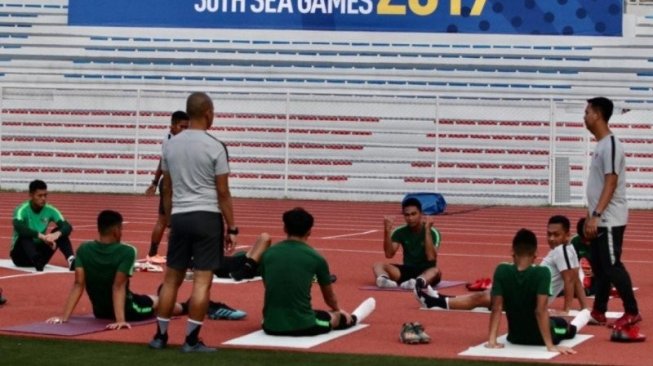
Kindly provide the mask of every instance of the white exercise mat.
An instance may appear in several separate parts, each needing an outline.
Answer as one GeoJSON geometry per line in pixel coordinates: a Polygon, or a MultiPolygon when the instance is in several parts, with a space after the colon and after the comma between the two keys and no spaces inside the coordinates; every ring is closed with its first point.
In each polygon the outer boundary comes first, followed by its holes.
{"type": "Polygon", "coordinates": [[[285,348],[308,349],[357,331],[363,329],[369,325],[366,324],[358,324],[351,328],[343,330],[334,330],[325,334],[314,336],[297,337],[287,336],[273,336],[265,334],[263,330],[258,331],[224,342],[225,345],[250,346],[285,348]]]}
{"type": "MultiPolygon", "coordinates": [[[[611,319],[617,319],[623,316],[623,312],[613,312],[609,311],[605,313],[606,318],[611,319]]],[[[570,317],[574,317],[578,315],[579,311],[580,310],[571,310],[568,312],[568,316],[570,317]]]]}
{"type": "Polygon", "coordinates": [[[215,276],[214,276],[212,281],[213,283],[226,284],[241,284],[251,282],[261,281],[262,277],[258,276],[248,279],[244,279],[240,281],[235,281],[234,279],[230,278],[222,278],[215,276]]]}
{"type": "MultiPolygon", "coordinates": [[[[18,267],[14,265],[11,259],[0,259],[0,267],[24,272],[33,273],[39,272],[33,267],[18,267]]],[[[44,268],[43,272],[52,273],[71,272],[68,267],[63,267],[47,264],[44,268]]]]}
{"type": "Polygon", "coordinates": [[[477,307],[469,310],[447,309],[442,308],[435,306],[436,307],[428,308],[420,307],[420,310],[432,311],[436,311],[457,312],[465,312],[484,313],[488,314],[491,312],[488,308],[484,307],[477,307]]]}
{"type": "MultiPolygon", "coordinates": [[[[534,359],[543,360],[550,359],[560,354],[556,352],[550,352],[546,350],[545,346],[536,346],[518,345],[512,344],[507,341],[507,334],[498,338],[498,342],[504,344],[504,348],[491,349],[485,347],[486,342],[470,348],[463,352],[459,353],[460,356],[490,357],[505,358],[534,359]]],[[[578,334],[572,339],[561,341],[560,345],[570,347],[574,347],[594,336],[590,335],[578,334]]]]}

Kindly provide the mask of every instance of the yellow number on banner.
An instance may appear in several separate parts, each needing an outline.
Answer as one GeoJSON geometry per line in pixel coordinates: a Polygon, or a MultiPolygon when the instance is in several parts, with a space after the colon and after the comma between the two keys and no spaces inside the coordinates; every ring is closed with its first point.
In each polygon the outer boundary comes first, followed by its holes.
{"type": "Polygon", "coordinates": [[[462,4],[462,0],[451,0],[451,9],[450,14],[453,15],[461,15],[462,4]]]}
{"type": "MultiPolygon", "coordinates": [[[[481,15],[486,2],[486,0],[475,0],[472,8],[470,14],[472,16],[477,16],[481,15]]],[[[462,11],[462,0],[451,0],[451,7],[450,14],[454,16],[460,16],[462,11]]]]}
{"type": "Polygon", "coordinates": [[[486,3],[486,0],[475,0],[475,1],[470,14],[473,16],[477,16],[481,15],[483,10],[486,3]]]}
{"type": "MultiPolygon", "coordinates": [[[[420,16],[425,16],[433,14],[437,9],[439,4],[439,0],[408,0],[408,9],[413,13],[420,16]]],[[[391,4],[392,0],[379,0],[377,9],[377,13],[383,15],[406,15],[407,9],[405,5],[391,4]]],[[[450,0],[450,14],[453,16],[460,16],[462,13],[462,0],[450,0]]],[[[475,0],[470,13],[471,16],[477,16],[481,15],[487,0],[475,0]]]]}
{"type": "Polygon", "coordinates": [[[396,5],[390,4],[391,0],[380,0],[378,6],[378,14],[393,15],[405,15],[406,13],[406,7],[403,5],[396,5]]]}
{"type": "Polygon", "coordinates": [[[432,14],[437,8],[438,4],[438,0],[426,0],[426,4],[422,5],[419,0],[409,0],[408,4],[411,11],[417,15],[424,16],[432,14]]]}

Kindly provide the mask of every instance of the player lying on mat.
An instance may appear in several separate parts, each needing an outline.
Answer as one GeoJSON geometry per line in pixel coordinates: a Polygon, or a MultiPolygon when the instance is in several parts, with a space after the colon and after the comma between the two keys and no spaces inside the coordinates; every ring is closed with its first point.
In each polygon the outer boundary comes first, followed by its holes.
{"type": "MultiPolygon", "coordinates": [[[[550,217],[547,226],[547,239],[550,250],[540,264],[549,269],[551,278],[551,295],[548,300],[550,304],[560,293],[564,295],[563,313],[567,313],[572,307],[574,297],[577,297],[581,309],[589,308],[579,276],[579,262],[573,246],[569,244],[570,236],[570,221],[564,216],[557,215],[550,217]]],[[[415,293],[422,306],[429,308],[437,307],[446,309],[469,310],[479,307],[491,308],[491,290],[461,296],[451,297],[441,296],[435,291],[428,287],[415,287],[415,293]]]]}
{"type": "Polygon", "coordinates": [[[352,327],[372,312],[375,305],[373,297],[367,300],[350,315],[339,307],[338,301],[332,286],[327,261],[307,243],[314,221],[313,216],[302,208],[296,208],[283,213],[284,230],[288,238],[272,246],[264,253],[260,265],[265,288],[262,329],[269,335],[292,336],[310,336],[327,333],[333,329],[344,329],[352,327]],[[313,310],[311,303],[311,289],[314,277],[316,277],[325,303],[330,307],[329,311],[313,310]]]}
{"type": "MultiPolygon", "coordinates": [[[[49,318],[47,323],[62,323],[67,322],[85,290],[87,291],[92,304],[94,317],[104,319],[112,319],[116,321],[106,326],[110,329],[131,328],[129,321],[137,321],[153,318],[158,304],[158,297],[153,295],[142,295],[131,292],[129,288],[129,278],[133,273],[134,265],[136,258],[136,249],[130,245],[121,243],[122,233],[122,215],[116,211],[105,210],[100,213],[96,221],[100,239],[83,243],[79,248],[75,263],[75,281],[67,299],[62,316],[49,318]]],[[[186,313],[189,305],[185,304],[175,304],[174,313],[178,315],[186,313]]],[[[219,303],[211,303],[209,311],[217,312],[223,305],[219,303]]]]}
{"type": "Polygon", "coordinates": [[[387,259],[393,258],[401,246],[403,254],[402,264],[394,264],[378,262],[373,265],[373,270],[378,287],[401,287],[410,289],[414,288],[416,282],[420,282],[421,286],[435,285],[441,280],[441,274],[437,266],[437,250],[440,245],[440,232],[433,227],[433,221],[424,219],[420,201],[415,198],[409,198],[402,202],[402,210],[405,224],[394,229],[392,219],[387,216],[384,220],[384,252],[387,259]]]}

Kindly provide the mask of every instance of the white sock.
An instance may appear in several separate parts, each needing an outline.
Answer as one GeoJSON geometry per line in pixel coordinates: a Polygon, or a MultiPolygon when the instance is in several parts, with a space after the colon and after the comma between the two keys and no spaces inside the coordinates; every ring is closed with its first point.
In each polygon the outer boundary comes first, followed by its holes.
{"type": "Polygon", "coordinates": [[[449,297],[445,297],[446,309],[447,309],[451,308],[449,306],[449,297]]]}
{"type": "Polygon", "coordinates": [[[359,324],[375,310],[376,302],[374,298],[370,297],[361,303],[352,313],[352,315],[355,315],[357,319],[357,324],[359,324]]]}
{"type": "Polygon", "coordinates": [[[583,327],[587,325],[591,317],[589,309],[582,309],[578,314],[571,322],[572,325],[576,326],[577,332],[579,332],[583,327]]]}

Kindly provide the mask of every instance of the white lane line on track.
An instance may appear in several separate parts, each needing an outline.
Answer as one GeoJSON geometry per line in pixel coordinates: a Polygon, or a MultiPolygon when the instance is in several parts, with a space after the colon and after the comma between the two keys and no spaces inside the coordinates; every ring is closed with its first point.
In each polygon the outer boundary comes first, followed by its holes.
{"type": "Polygon", "coordinates": [[[370,230],[363,232],[359,232],[355,233],[345,234],[333,236],[322,237],[321,239],[333,239],[346,237],[359,236],[377,232],[379,230],[370,230]]]}

